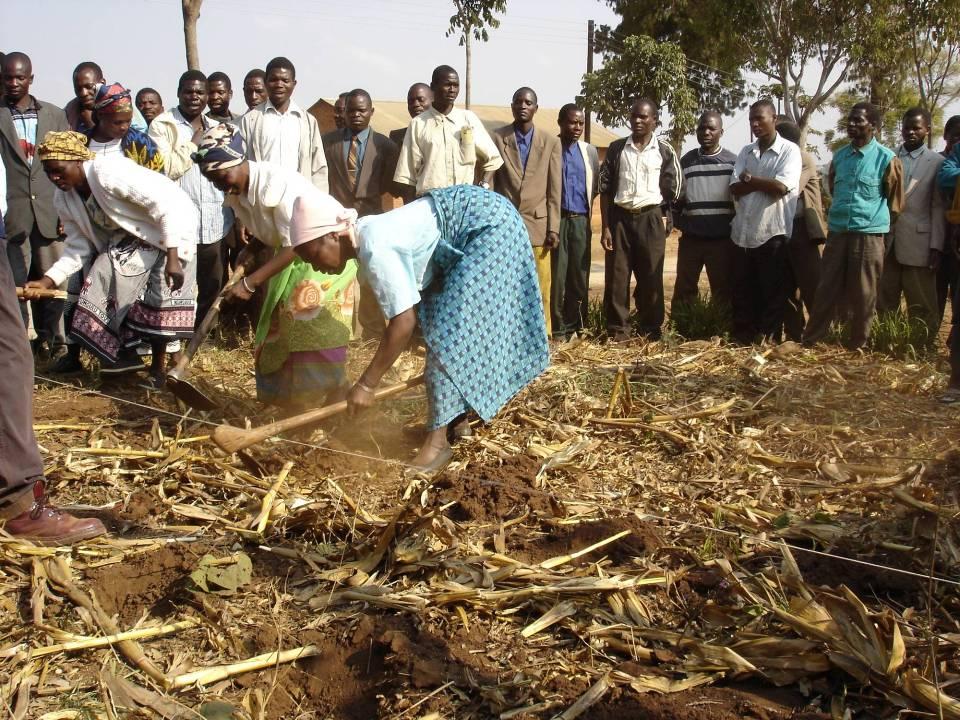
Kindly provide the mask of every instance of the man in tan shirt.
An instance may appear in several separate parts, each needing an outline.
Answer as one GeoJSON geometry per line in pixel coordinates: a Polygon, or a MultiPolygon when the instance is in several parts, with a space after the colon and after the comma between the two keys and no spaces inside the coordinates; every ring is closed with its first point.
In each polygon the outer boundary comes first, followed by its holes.
{"type": "Polygon", "coordinates": [[[493,141],[476,115],[470,111],[453,107],[460,88],[459,75],[451,66],[441,65],[433,71],[430,87],[433,93],[432,107],[411,120],[404,141],[394,179],[395,182],[415,187],[417,197],[433,189],[460,184],[473,184],[478,169],[484,173],[480,185],[488,187],[492,184],[494,172],[503,165],[503,161],[493,141]]]}

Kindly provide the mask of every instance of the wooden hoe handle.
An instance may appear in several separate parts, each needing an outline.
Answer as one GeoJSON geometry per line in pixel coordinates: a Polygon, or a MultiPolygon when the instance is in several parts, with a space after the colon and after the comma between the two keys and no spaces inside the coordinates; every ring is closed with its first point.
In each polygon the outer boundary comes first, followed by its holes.
{"type": "MultiPolygon", "coordinates": [[[[249,429],[243,429],[228,425],[220,425],[212,432],[212,438],[217,446],[226,452],[232,453],[249,447],[281,433],[334,416],[348,409],[348,402],[342,401],[266,425],[249,429]]],[[[417,386],[424,382],[424,375],[419,375],[404,382],[377,390],[373,395],[378,401],[417,386]]]]}

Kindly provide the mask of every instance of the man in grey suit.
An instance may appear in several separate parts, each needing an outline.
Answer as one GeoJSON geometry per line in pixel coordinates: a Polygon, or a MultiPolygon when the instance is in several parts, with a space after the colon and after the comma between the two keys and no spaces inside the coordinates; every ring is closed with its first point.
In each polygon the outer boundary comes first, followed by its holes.
{"type": "MultiPolygon", "coordinates": [[[[40,162],[34,159],[34,147],[40,143],[47,132],[69,130],[63,109],[50,103],[38,100],[29,93],[33,79],[32,63],[28,56],[18,51],[6,55],[2,63],[3,102],[0,106],[0,156],[6,169],[8,208],[5,221],[9,245],[7,251],[15,283],[20,287],[29,279],[41,278],[63,253],[63,241],[60,237],[58,218],[53,205],[54,186],[47,177],[40,162]]],[[[33,303],[34,326],[40,341],[46,341],[52,356],[59,357],[66,354],[62,300],[44,300],[33,303]]],[[[27,316],[25,304],[21,309],[26,325],[27,316]]]]}
{"type": "Polygon", "coordinates": [[[940,154],[928,148],[926,141],[931,129],[931,117],[927,110],[917,107],[907,110],[902,119],[902,135],[904,142],[896,152],[903,166],[905,205],[891,231],[892,240],[887,249],[880,286],[879,309],[883,311],[894,311],[900,308],[901,294],[905,295],[909,317],[922,320],[928,328],[928,343],[935,342],[940,322],[936,285],[937,271],[944,248],[946,225],[943,198],[937,187],[937,176],[944,159],[940,154]]]}
{"type": "MultiPolygon", "coordinates": [[[[400,149],[386,136],[376,132],[369,126],[374,110],[373,102],[368,92],[360,88],[345,94],[344,127],[321,136],[327,161],[330,194],[346,207],[355,209],[360,217],[383,213],[383,193],[397,194],[397,186],[392,182],[400,149]]],[[[365,339],[382,337],[386,324],[373,293],[365,284],[361,283],[361,296],[358,315],[365,339]]]]}
{"type": "Polygon", "coordinates": [[[560,133],[562,168],[561,216],[559,228],[559,243],[552,253],[551,310],[553,338],[563,340],[582,330],[588,309],[588,294],[591,263],[591,224],[593,203],[599,189],[599,160],[597,148],[580,140],[585,122],[584,111],[572,102],[561,108],[558,117],[560,133]]]}
{"type": "Polygon", "coordinates": [[[495,172],[493,189],[511,201],[518,210],[527,228],[534,255],[543,303],[548,337],[551,337],[551,250],[559,244],[559,234],[562,176],[561,146],[558,136],[534,126],[533,119],[538,107],[536,94],[531,88],[523,87],[514,92],[511,105],[514,123],[494,130],[491,137],[504,163],[495,172]]]}

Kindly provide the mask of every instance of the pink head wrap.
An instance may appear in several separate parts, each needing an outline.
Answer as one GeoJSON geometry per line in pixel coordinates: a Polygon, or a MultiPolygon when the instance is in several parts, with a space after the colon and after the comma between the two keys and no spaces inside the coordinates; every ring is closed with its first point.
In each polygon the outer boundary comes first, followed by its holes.
{"type": "Polygon", "coordinates": [[[294,202],[290,231],[291,246],[295,247],[330,233],[338,233],[352,228],[358,216],[356,210],[346,208],[330,195],[317,192],[299,197],[294,202]]]}

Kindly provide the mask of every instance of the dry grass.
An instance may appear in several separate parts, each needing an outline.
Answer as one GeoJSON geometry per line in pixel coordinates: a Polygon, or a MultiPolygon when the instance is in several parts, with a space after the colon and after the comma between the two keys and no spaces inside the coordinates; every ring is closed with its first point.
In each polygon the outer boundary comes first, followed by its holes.
{"type": "MultiPolygon", "coordinates": [[[[623,346],[570,343],[556,350],[552,367],[458,450],[452,468],[433,483],[402,478],[401,466],[349,454],[405,460],[416,443],[397,429],[423,417],[422,392],[399,399],[358,422],[342,420],[313,433],[310,447],[273,440],[240,457],[225,457],[203,438],[211,430],[191,415],[162,416],[60,387],[38,389],[38,430],[57,497],[96,506],[114,529],[110,538],[55,552],[10,541],[0,542],[0,676],[0,697],[16,717],[121,717],[125,706],[150,717],[197,717],[191,709],[219,696],[251,718],[398,717],[604,717],[615,709],[651,712],[649,694],[696,693],[714,682],[748,680],[793,688],[809,710],[877,716],[895,706],[960,718],[951,687],[959,678],[956,585],[923,579],[929,573],[958,582],[958,459],[940,456],[957,445],[957,411],[934,400],[945,379],[930,362],[905,363],[823,347],[736,348],[719,341],[623,346]],[[238,552],[253,559],[253,578],[226,596],[194,592],[183,583],[205,553],[232,568],[238,552]],[[288,649],[311,657],[291,665],[184,685],[186,674],[288,649]],[[191,620],[120,647],[35,653],[49,644],[191,620]],[[906,575],[810,553],[811,549],[897,569],[906,575]],[[351,686],[372,705],[335,699],[351,686]]],[[[197,369],[229,403],[222,415],[236,424],[271,420],[255,404],[247,350],[206,351],[197,369]]],[[[120,396],[178,412],[170,397],[127,386],[120,396]]],[[[417,374],[423,359],[405,355],[395,377],[417,374]]],[[[369,346],[353,354],[355,369],[372,350],[369,346]]]]}

